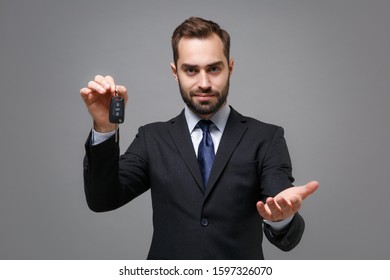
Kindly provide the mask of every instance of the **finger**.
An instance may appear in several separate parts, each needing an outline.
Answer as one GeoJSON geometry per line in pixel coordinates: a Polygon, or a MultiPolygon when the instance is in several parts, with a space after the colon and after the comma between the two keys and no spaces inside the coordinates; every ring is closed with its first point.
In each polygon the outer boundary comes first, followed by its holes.
{"type": "Polygon", "coordinates": [[[292,204],[291,204],[283,197],[278,197],[276,200],[277,205],[279,206],[280,210],[284,215],[288,215],[292,213],[292,204]]]}
{"type": "Polygon", "coordinates": [[[257,202],[256,206],[259,213],[264,219],[269,220],[272,218],[271,213],[266,207],[264,203],[262,201],[258,201],[260,202],[257,202]]]}
{"type": "Polygon", "coordinates": [[[100,75],[96,75],[94,81],[104,88],[106,90],[110,90],[111,88],[110,82],[104,77],[100,75]]]}
{"type": "Polygon", "coordinates": [[[276,202],[274,198],[268,198],[266,202],[267,205],[271,213],[272,218],[269,220],[273,221],[283,219],[283,214],[279,206],[276,202]]]}
{"type": "Polygon", "coordinates": [[[118,91],[118,95],[124,97],[126,103],[127,103],[128,97],[128,95],[126,87],[121,85],[116,85],[116,87],[118,91]]]}
{"type": "Polygon", "coordinates": [[[114,80],[113,77],[108,75],[103,78],[110,84],[110,89],[112,94],[114,95],[116,90],[118,91],[118,95],[121,96],[123,96],[125,100],[126,103],[128,99],[127,91],[126,87],[125,87],[121,85],[116,85],[114,80]]]}
{"type": "Polygon", "coordinates": [[[88,88],[101,94],[105,94],[106,93],[106,89],[99,83],[95,81],[89,81],[88,84],[88,88]]]}
{"type": "Polygon", "coordinates": [[[93,91],[89,88],[85,88],[87,87],[80,89],[80,94],[83,100],[87,103],[91,98],[91,94],[93,94],[93,91]]]}
{"type": "Polygon", "coordinates": [[[82,97],[85,96],[86,96],[92,92],[91,89],[84,87],[86,88],[81,88],[80,91],[80,93],[82,97]]]}
{"type": "Polygon", "coordinates": [[[304,200],[306,198],[317,190],[319,186],[319,183],[316,181],[312,181],[303,186],[301,195],[304,200]]]}
{"type": "Polygon", "coordinates": [[[112,76],[111,76],[108,75],[104,77],[106,83],[107,82],[109,85],[110,90],[113,95],[115,94],[115,82],[112,76]]]}

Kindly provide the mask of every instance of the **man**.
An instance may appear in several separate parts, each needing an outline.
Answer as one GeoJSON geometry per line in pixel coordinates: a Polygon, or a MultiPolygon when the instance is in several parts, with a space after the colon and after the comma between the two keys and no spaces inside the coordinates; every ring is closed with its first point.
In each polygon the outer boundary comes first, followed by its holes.
{"type": "Polygon", "coordinates": [[[116,126],[108,121],[109,101],[116,91],[127,101],[128,93],[124,86],[116,85],[112,77],[97,75],[80,93],[93,119],[94,127],[86,143],[86,155],[84,163],[85,192],[89,207],[96,212],[112,210],[122,206],[149,189],[152,197],[154,230],[148,259],[263,259],[262,245],[263,231],[272,244],[285,251],[292,250],[299,242],[304,230],[304,220],[298,213],[303,200],[318,188],[318,183],[314,181],[299,187],[292,186],[291,164],[282,128],[242,116],[226,103],[229,89],[229,79],[234,67],[234,60],[229,57],[230,36],[214,22],[192,17],[177,27],[172,36],[174,62],[171,67],[186,106],[178,116],[166,122],[153,123],[141,127],[136,137],[124,155],[119,156],[119,144],[115,140],[116,126]]]}

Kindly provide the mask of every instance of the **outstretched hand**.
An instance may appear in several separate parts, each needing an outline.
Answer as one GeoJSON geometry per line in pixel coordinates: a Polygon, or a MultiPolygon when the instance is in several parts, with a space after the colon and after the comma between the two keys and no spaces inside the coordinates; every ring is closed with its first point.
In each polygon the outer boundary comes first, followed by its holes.
{"type": "Polygon", "coordinates": [[[318,189],[319,185],[318,181],[312,181],[303,186],[290,187],[279,193],[273,198],[271,197],[267,198],[265,205],[262,201],[257,202],[256,206],[259,213],[264,219],[271,221],[279,221],[290,217],[296,213],[301,208],[303,200],[313,193],[318,189]]]}

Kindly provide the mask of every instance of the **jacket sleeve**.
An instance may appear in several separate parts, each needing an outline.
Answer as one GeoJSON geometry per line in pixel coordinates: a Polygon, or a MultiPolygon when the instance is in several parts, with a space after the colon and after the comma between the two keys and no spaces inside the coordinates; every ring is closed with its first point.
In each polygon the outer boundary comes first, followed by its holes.
{"type": "Polygon", "coordinates": [[[270,226],[264,223],[264,231],[265,235],[270,242],[278,248],[284,251],[289,251],[298,245],[302,237],[304,231],[305,225],[304,220],[300,214],[296,213],[293,218],[288,227],[282,231],[276,231],[270,226]]]}
{"type": "Polygon", "coordinates": [[[284,136],[284,131],[282,127],[277,127],[273,134],[272,140],[268,146],[267,151],[262,163],[261,177],[262,195],[262,201],[265,202],[268,197],[273,197],[285,189],[293,186],[294,179],[292,175],[292,168],[291,161],[287,145],[284,136]]]}
{"type": "MultiPolygon", "coordinates": [[[[285,189],[293,186],[294,179],[292,175],[292,170],[290,156],[284,136],[284,128],[278,127],[275,132],[264,161],[262,176],[262,199],[265,203],[267,197],[273,197],[285,189]]],[[[264,232],[268,240],[275,246],[284,251],[290,251],[301,241],[305,226],[304,220],[300,214],[296,213],[287,228],[281,231],[277,231],[267,224],[264,224],[264,232]]]]}
{"type": "Polygon", "coordinates": [[[137,134],[136,138],[124,156],[120,156],[119,142],[115,142],[114,135],[107,140],[97,145],[91,146],[91,132],[85,144],[86,152],[83,165],[84,183],[84,189],[88,206],[92,211],[101,212],[113,210],[122,206],[149,189],[148,172],[148,165],[147,161],[144,157],[143,144],[141,133],[137,134]]]}

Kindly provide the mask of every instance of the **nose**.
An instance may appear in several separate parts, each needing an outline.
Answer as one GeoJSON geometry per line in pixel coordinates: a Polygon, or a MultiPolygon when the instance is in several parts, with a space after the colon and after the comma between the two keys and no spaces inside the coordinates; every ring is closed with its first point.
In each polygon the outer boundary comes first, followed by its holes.
{"type": "Polygon", "coordinates": [[[198,87],[203,91],[208,91],[211,87],[210,79],[205,71],[202,71],[199,76],[198,87]]]}

